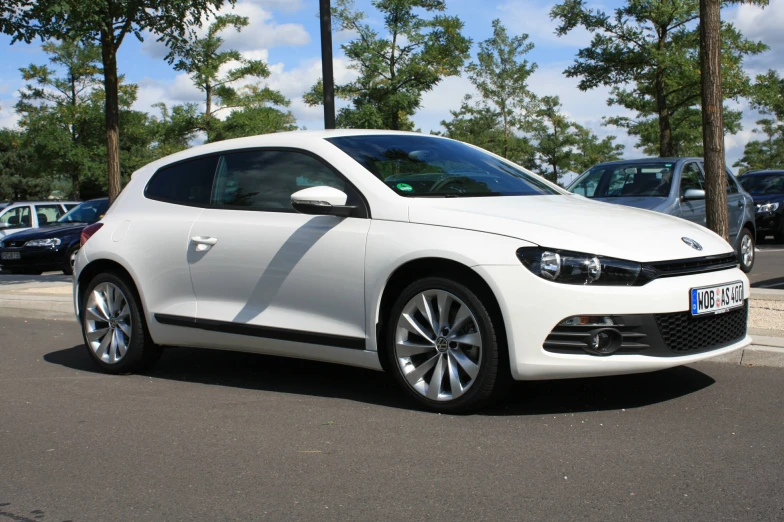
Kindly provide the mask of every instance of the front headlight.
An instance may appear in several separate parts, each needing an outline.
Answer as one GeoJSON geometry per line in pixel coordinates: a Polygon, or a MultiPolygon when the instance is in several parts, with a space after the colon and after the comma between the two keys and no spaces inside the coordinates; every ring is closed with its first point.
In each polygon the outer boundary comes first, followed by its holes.
{"type": "Polygon", "coordinates": [[[587,254],[535,247],[518,249],[517,256],[526,268],[536,275],[550,281],[561,283],[578,285],[631,286],[635,283],[641,271],[640,263],[587,254]]]}
{"type": "Polygon", "coordinates": [[[23,245],[26,247],[53,247],[61,245],[61,239],[57,238],[47,238],[49,239],[44,239],[32,240],[28,241],[23,245]]]}
{"type": "Polygon", "coordinates": [[[776,211],[779,207],[779,202],[774,202],[776,203],[772,203],[756,205],[756,212],[759,213],[763,213],[772,212],[776,211]]]}

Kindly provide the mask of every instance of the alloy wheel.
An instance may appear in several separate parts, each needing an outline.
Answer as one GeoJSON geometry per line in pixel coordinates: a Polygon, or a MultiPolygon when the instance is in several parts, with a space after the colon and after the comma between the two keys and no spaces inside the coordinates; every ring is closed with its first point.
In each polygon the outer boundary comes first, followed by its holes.
{"type": "Polygon", "coordinates": [[[70,265],[72,272],[75,267],[76,260],[78,255],[79,249],[75,249],[71,254],[69,260],[70,265]]]}
{"type": "Polygon", "coordinates": [[[108,364],[113,364],[119,362],[127,352],[131,339],[132,331],[130,307],[127,299],[123,292],[115,284],[104,282],[97,285],[92,291],[87,299],[84,314],[84,327],[86,340],[97,358],[108,364]]]}
{"type": "Polygon", "coordinates": [[[754,259],[754,247],[752,239],[749,234],[745,234],[741,242],[741,261],[745,267],[750,267],[754,259]]]}
{"type": "Polygon", "coordinates": [[[451,401],[463,395],[474,383],[479,373],[482,355],[482,338],[475,315],[468,306],[453,294],[443,290],[427,290],[416,294],[404,307],[396,325],[395,344],[395,357],[404,378],[413,389],[426,398],[437,401],[451,401]]]}

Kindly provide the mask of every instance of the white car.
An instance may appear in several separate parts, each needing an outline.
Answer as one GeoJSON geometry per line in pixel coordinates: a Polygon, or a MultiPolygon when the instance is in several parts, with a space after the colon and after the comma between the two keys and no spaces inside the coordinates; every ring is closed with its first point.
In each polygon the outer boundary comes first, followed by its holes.
{"type": "Polygon", "coordinates": [[[323,131],[284,133],[238,139],[201,146],[161,159],[137,171],[101,222],[85,228],[75,268],[74,302],[90,357],[108,373],[126,373],[146,368],[158,358],[163,346],[189,346],[263,353],[333,362],[390,372],[407,394],[429,409],[445,412],[470,411],[488,403],[509,381],[566,378],[645,372],[690,363],[736,350],[751,343],[747,333],[748,282],[729,243],[701,226],[667,215],[593,201],[571,194],[512,163],[473,146],[440,137],[384,131],[323,131]]]}

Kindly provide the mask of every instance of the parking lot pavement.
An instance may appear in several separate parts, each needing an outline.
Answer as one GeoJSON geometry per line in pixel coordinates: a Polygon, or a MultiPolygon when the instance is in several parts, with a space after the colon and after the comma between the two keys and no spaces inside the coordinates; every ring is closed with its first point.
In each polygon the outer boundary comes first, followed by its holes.
{"type": "Polygon", "coordinates": [[[96,373],[87,358],[75,323],[0,318],[0,519],[96,521],[117,520],[580,520],[784,520],[784,414],[784,373],[779,369],[708,363],[638,376],[517,384],[504,403],[479,415],[460,417],[413,411],[382,373],[326,364],[206,350],[167,349],[157,368],[147,375],[111,376],[96,373]]]}
{"type": "Polygon", "coordinates": [[[753,287],[764,288],[780,289],[784,290],[784,245],[773,243],[769,241],[758,245],[757,250],[757,258],[749,278],[753,287]]]}

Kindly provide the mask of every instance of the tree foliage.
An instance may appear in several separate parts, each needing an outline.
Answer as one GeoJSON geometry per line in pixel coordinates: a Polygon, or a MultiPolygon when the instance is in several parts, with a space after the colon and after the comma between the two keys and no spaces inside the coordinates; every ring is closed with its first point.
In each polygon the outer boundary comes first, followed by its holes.
{"type": "MultiPolygon", "coordinates": [[[[382,17],[386,34],[381,34],[365,21],[367,15],[355,9],[353,0],[337,0],[333,16],[338,29],[354,32],[358,37],[341,46],[350,63],[350,68],[358,72],[357,80],[335,87],[336,96],[350,102],[350,106],[340,109],[336,122],[338,127],[351,128],[380,128],[398,130],[413,130],[413,123],[410,118],[420,106],[423,93],[432,90],[443,78],[458,75],[469,53],[471,41],[462,35],[463,24],[457,17],[444,14],[446,7],[445,0],[374,0],[372,4],[382,17]]],[[[323,89],[319,81],[304,98],[307,104],[316,105],[321,103],[323,89]]]]}
{"type": "MultiPolygon", "coordinates": [[[[610,14],[588,7],[584,0],[566,0],[552,9],[551,16],[559,21],[557,35],[564,35],[580,26],[594,34],[590,46],[579,50],[574,64],[565,70],[567,77],[580,77],[579,89],[587,90],[601,86],[611,87],[610,105],[619,105],[636,113],[635,117],[607,118],[606,123],[624,128],[639,139],[638,146],[650,152],[655,149],[661,157],[700,152],[702,143],[700,107],[701,99],[699,49],[699,0],[629,0],[610,14]]],[[[744,58],[761,52],[768,48],[764,44],[747,40],[731,24],[724,24],[722,30],[722,53],[721,60],[724,99],[737,99],[750,93],[750,82],[742,67],[744,58]]],[[[728,134],[740,130],[740,115],[725,108],[725,127],[728,134]]]]}
{"type": "Polygon", "coordinates": [[[753,170],[776,168],[784,168],[784,81],[775,70],[769,70],[766,74],[757,76],[752,95],[752,106],[768,117],[756,121],[757,128],[752,131],[763,138],[750,141],[745,145],[743,157],[734,164],[742,172],[753,170]]]}

